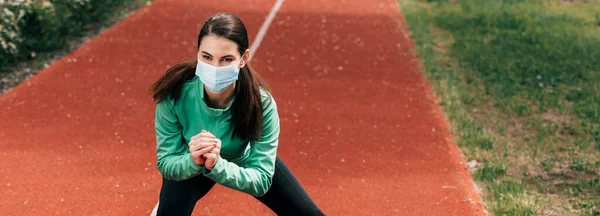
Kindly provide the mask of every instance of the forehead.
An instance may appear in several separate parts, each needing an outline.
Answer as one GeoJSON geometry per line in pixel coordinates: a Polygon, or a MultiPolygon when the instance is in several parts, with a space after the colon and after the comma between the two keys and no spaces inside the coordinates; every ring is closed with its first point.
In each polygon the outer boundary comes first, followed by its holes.
{"type": "Polygon", "coordinates": [[[199,50],[200,54],[203,51],[208,53],[215,57],[229,55],[239,56],[238,47],[236,43],[226,38],[213,35],[205,35],[201,40],[199,50]]]}

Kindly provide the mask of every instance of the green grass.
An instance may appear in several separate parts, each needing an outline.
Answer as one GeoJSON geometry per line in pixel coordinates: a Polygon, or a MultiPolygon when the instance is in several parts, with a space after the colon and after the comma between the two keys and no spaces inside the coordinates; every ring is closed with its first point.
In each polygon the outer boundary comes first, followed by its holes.
{"type": "Polygon", "coordinates": [[[483,167],[480,168],[476,173],[475,178],[480,181],[492,181],[496,180],[499,176],[502,176],[506,174],[506,167],[503,165],[489,165],[493,163],[484,163],[483,167]]]}
{"type": "Polygon", "coordinates": [[[493,192],[491,199],[495,200],[499,205],[493,206],[492,211],[498,215],[536,215],[534,210],[531,206],[527,197],[525,193],[525,188],[522,183],[509,180],[501,180],[503,181],[494,182],[488,186],[488,190],[493,192]]]}
{"type": "Polygon", "coordinates": [[[467,160],[476,160],[483,163],[473,175],[478,184],[484,187],[483,199],[490,213],[497,215],[536,215],[551,212],[560,215],[600,215],[600,201],[590,197],[600,197],[597,182],[600,166],[600,0],[575,1],[571,3],[547,0],[398,0],[417,48],[416,53],[421,59],[427,78],[434,87],[451,124],[453,133],[467,160]],[[552,191],[547,188],[561,188],[552,191]]]}

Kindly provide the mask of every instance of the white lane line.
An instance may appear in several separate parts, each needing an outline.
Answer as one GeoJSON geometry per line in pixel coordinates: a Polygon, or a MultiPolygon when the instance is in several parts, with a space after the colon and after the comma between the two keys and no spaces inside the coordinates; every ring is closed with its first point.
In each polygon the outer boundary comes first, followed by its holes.
{"type": "Polygon", "coordinates": [[[257,53],[257,50],[265,35],[270,25],[274,19],[276,14],[279,10],[284,1],[285,0],[277,0],[276,2],[270,11],[266,19],[263,23],[257,34],[256,38],[254,40],[251,45],[250,50],[252,53],[249,60],[250,61],[254,55],[255,54],[257,53]]]}
{"type": "Polygon", "coordinates": [[[151,211],[151,216],[156,216],[157,215],[157,211],[159,203],[157,201],[157,203],[153,209],[152,213],[151,211]]]}
{"type": "MultiPolygon", "coordinates": [[[[249,60],[248,59],[249,63],[250,61],[256,52],[266,33],[276,14],[285,0],[277,0],[276,2],[270,11],[266,19],[259,30],[255,39],[252,43],[250,49],[252,53],[249,60]]],[[[158,201],[150,215],[155,216],[157,213],[157,211],[159,203],[158,204],[158,201]]]]}

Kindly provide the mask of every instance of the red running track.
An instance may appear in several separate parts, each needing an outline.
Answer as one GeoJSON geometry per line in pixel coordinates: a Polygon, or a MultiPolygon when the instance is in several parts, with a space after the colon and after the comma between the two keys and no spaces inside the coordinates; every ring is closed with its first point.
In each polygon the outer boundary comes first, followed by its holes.
{"type": "MultiPolygon", "coordinates": [[[[278,153],[322,210],[329,215],[486,215],[457,146],[453,143],[446,123],[422,73],[417,58],[410,52],[414,48],[397,3],[393,0],[349,1],[289,0],[284,2],[253,59],[253,63],[258,72],[268,80],[278,104],[282,128],[278,153]]],[[[240,16],[247,26],[251,42],[276,0],[258,0],[236,1],[157,0],[23,83],[0,98],[0,211],[7,215],[148,215],[157,201],[162,179],[155,165],[154,105],[146,89],[172,64],[194,58],[197,34],[204,21],[215,12],[228,11],[240,16]]],[[[218,185],[197,203],[194,215],[274,215],[269,209],[250,196],[218,185]]]]}

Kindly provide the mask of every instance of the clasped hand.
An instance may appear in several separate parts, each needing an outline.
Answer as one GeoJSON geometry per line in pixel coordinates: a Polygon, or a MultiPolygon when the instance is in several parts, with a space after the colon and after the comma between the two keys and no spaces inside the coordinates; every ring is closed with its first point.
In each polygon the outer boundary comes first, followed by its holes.
{"type": "Polygon", "coordinates": [[[212,170],[214,167],[219,157],[221,148],[221,141],[208,131],[202,130],[202,132],[192,137],[188,145],[191,154],[194,161],[197,165],[204,165],[207,169],[212,170]]]}

